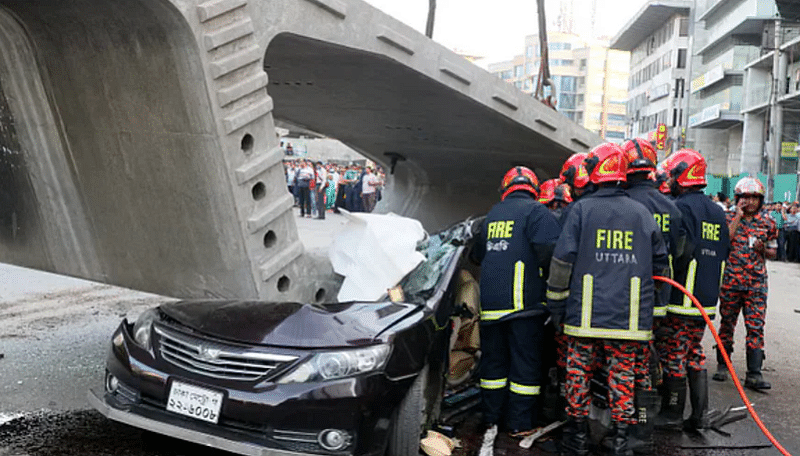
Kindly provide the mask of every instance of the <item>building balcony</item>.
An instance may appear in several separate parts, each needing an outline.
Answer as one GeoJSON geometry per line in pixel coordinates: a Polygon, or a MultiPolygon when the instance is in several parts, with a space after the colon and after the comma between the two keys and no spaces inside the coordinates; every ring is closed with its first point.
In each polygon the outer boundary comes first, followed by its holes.
{"type": "Polygon", "coordinates": [[[699,112],[689,117],[688,122],[688,128],[726,129],[743,122],[741,114],[738,109],[731,110],[730,107],[723,104],[717,104],[706,108],[699,112]]]}
{"type": "MultiPolygon", "coordinates": [[[[696,44],[698,50],[696,54],[702,55],[712,47],[724,39],[733,35],[756,35],[760,37],[763,31],[763,21],[768,20],[773,20],[778,12],[774,2],[754,0],[747,0],[737,5],[730,11],[723,15],[719,14],[719,20],[712,22],[708,21],[710,14],[706,16],[706,39],[696,44]]],[[[728,0],[720,0],[716,3],[712,4],[711,8],[721,9],[728,0]]]]}

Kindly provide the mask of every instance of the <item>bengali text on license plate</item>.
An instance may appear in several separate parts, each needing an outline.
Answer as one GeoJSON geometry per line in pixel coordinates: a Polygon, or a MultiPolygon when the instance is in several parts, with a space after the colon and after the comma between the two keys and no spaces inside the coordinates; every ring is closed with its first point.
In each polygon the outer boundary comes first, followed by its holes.
{"type": "Polygon", "coordinates": [[[167,404],[167,410],[198,419],[214,423],[218,422],[223,396],[221,393],[173,380],[167,404]]]}

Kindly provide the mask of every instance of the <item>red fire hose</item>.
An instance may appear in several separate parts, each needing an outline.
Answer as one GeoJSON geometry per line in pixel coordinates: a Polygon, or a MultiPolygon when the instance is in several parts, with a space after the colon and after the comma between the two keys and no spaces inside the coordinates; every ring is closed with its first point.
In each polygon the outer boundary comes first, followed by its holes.
{"type": "MultiPolygon", "coordinates": [[[[728,355],[725,350],[720,350],[737,390],[748,411],[762,432],[777,449],[785,456],[792,456],[774,437],[769,431],[763,423],[749,401],[739,380],[728,355]]],[[[706,312],[698,300],[681,285],[670,278],[659,276],[653,276],[653,279],[666,283],[676,288],[691,299],[695,306],[699,309],[713,336],[719,347],[723,347],[723,344],[719,336],[706,312]]]]}

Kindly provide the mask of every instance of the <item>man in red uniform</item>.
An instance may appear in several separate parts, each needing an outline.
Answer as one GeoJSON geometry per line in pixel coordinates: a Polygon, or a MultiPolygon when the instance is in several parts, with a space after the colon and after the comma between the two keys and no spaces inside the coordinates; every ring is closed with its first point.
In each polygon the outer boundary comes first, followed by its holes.
{"type": "Polygon", "coordinates": [[[719,334],[724,347],[717,347],[718,368],[712,379],[724,382],[727,378],[727,371],[720,350],[724,348],[729,355],[733,350],[733,336],[739,313],[742,312],[747,333],[746,340],[746,350],[747,370],[745,386],[754,390],[765,390],[771,388],[771,384],[763,380],[761,368],[764,357],[764,329],[767,295],[767,272],[765,259],[775,259],[777,248],[777,230],[775,222],[761,211],[765,194],[765,188],[759,180],[751,177],[745,177],[738,182],[735,188],[735,212],[728,212],[727,218],[731,241],[731,249],[725,269],[720,297],[720,308],[721,320],[719,334]]]}

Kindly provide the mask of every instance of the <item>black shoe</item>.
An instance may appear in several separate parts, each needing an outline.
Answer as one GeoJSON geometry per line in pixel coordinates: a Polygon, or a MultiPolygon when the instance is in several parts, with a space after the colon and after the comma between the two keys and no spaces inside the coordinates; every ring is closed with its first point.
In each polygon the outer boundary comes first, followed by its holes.
{"type": "Polygon", "coordinates": [[[685,406],[687,388],[686,379],[669,376],[664,376],[661,410],[655,419],[655,427],[660,429],[675,430],[681,430],[683,426],[683,414],[685,406]]]}
{"type": "Polygon", "coordinates": [[[703,369],[698,371],[692,370],[688,370],[688,375],[689,397],[692,408],[692,412],[690,416],[684,423],[684,429],[688,431],[696,431],[708,428],[708,383],[707,370],[703,369]]]}
{"type": "Polygon", "coordinates": [[[745,387],[756,391],[771,390],[771,384],[763,380],[761,369],[763,361],[765,357],[762,349],[748,349],[746,353],[747,367],[747,372],[745,380],[745,387]]]}
{"type": "Polygon", "coordinates": [[[567,422],[562,433],[561,448],[561,454],[567,456],[587,456],[589,453],[589,427],[586,418],[578,418],[570,417],[567,422]]]}
{"type": "Polygon", "coordinates": [[[633,450],[629,446],[629,440],[628,433],[629,425],[624,423],[614,423],[614,433],[611,438],[611,447],[609,453],[610,456],[633,456],[633,450]]]}
{"type": "MultiPolygon", "coordinates": [[[[712,377],[713,380],[722,382],[727,380],[728,376],[728,370],[723,356],[719,346],[716,346],[717,360],[717,370],[712,377]]],[[[723,347],[728,356],[733,352],[733,347],[723,347]]]]}

